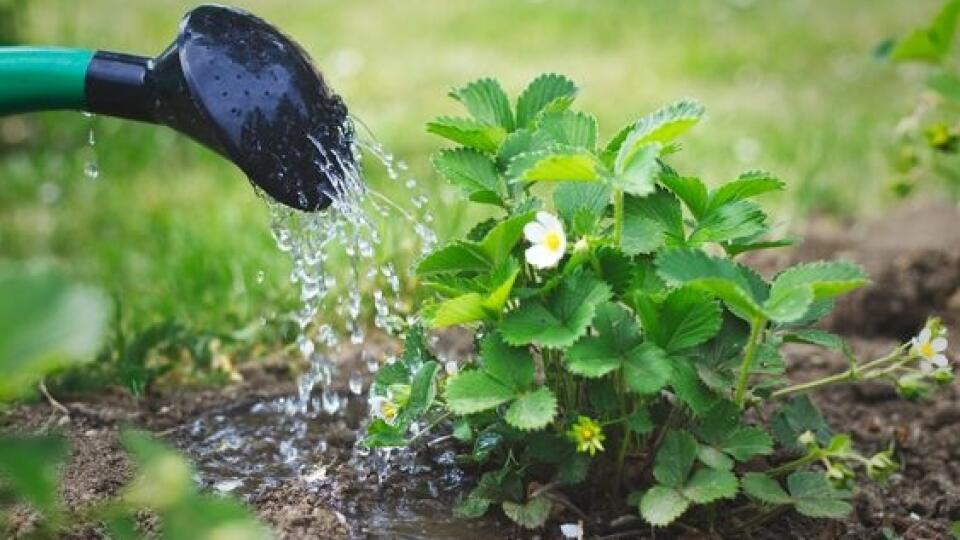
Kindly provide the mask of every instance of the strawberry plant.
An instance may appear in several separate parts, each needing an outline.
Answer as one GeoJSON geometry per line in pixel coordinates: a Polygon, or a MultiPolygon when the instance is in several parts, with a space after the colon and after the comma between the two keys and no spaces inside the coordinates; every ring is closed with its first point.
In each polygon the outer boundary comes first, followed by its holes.
{"type": "Polygon", "coordinates": [[[677,140],[700,121],[704,107],[692,100],[676,102],[628,124],[602,144],[595,116],[571,109],[578,87],[564,76],[549,74],[535,79],[513,104],[497,81],[483,78],[449,93],[469,112],[469,117],[440,117],[426,129],[457,144],[434,155],[434,167],[471,202],[489,207],[493,217],[477,223],[465,237],[433,250],[415,268],[430,297],[406,333],[404,355],[379,370],[369,398],[374,417],[365,440],[369,447],[408,446],[443,428],[459,441],[460,461],[479,472],[479,481],[455,509],[463,516],[480,516],[496,508],[524,528],[542,527],[560,505],[579,513],[575,492],[613,493],[655,527],[683,520],[690,526],[746,531],[788,506],[813,517],[840,517],[849,512],[853,478],[859,473],[880,481],[897,468],[891,450],[867,457],[856,450],[848,436],[832,431],[807,395],[820,387],[869,379],[888,380],[909,396],[919,396],[952,377],[945,355],[945,330],[933,319],[916,339],[880,358],[860,362],[841,337],[816,327],[839,297],[869,283],[861,267],[842,261],[797,264],[767,279],[739,260],[744,253],[790,245],[790,239],[772,236],[768,218],[755,198],[785,189],[783,181],[768,173],[754,170],[713,188],[672,168],[668,158],[680,149],[677,140]],[[780,348],[794,341],[836,350],[850,359],[846,372],[799,384],[789,380],[780,348]],[[476,355],[444,364],[429,350],[426,328],[466,327],[475,331],[476,355]],[[734,508],[728,520],[715,524],[717,507],[734,508]]]}

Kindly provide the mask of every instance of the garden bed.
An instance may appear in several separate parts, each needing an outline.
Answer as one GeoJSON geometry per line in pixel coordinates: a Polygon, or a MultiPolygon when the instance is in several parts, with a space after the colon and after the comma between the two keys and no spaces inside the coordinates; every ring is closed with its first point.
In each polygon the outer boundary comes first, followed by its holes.
{"type": "MultiPolygon", "coordinates": [[[[282,537],[505,538],[518,533],[511,525],[494,521],[466,522],[453,519],[449,510],[469,472],[461,471],[451,462],[451,448],[441,443],[384,468],[367,459],[367,469],[358,474],[350,455],[363,398],[354,398],[340,417],[320,416],[294,421],[279,411],[281,397],[294,394],[294,373],[280,360],[255,363],[242,370],[245,381],[227,388],[152,395],[138,402],[121,392],[63,399],[69,418],[46,403],[15,407],[0,419],[0,431],[63,430],[72,440],[73,452],[65,473],[61,496],[67,507],[80,508],[116,494],[132,473],[117,437],[121,426],[140,426],[160,435],[195,459],[205,487],[242,495],[282,537]],[[244,481],[246,467],[261,465],[256,481],[244,481]],[[279,452],[291,453],[289,463],[270,460],[279,452]],[[233,476],[223,469],[234,463],[233,476]],[[266,435],[276,430],[275,441],[266,435]]],[[[855,512],[843,521],[813,520],[792,513],[782,514],[755,537],[760,538],[884,538],[884,529],[907,538],[948,538],[950,522],[960,519],[960,396],[954,384],[930,402],[904,402],[886,385],[869,384],[852,387],[832,387],[814,396],[832,425],[845,427],[866,453],[880,451],[895,439],[902,468],[886,485],[865,483],[854,499],[855,512]]],[[[813,220],[800,247],[754,259],[760,268],[782,268],[786,262],[835,257],[851,258],[867,266],[875,285],[848,297],[826,324],[848,338],[856,351],[866,356],[885,353],[890,347],[916,333],[931,312],[942,317],[957,332],[960,311],[960,214],[950,207],[911,206],[883,219],[854,227],[813,220]]],[[[843,369],[844,359],[819,350],[797,345],[787,350],[791,377],[800,381],[843,369]]],[[[651,528],[638,519],[617,521],[618,528],[587,524],[587,531],[622,538],[650,536],[651,528]]],[[[585,508],[607,525],[625,509],[585,508]]],[[[97,538],[102,532],[92,527],[73,530],[69,538],[97,538]]],[[[33,517],[26,509],[18,515],[19,533],[28,534],[33,517]]],[[[452,350],[467,346],[465,340],[452,334],[440,345],[452,350]]],[[[673,527],[667,536],[698,535],[673,527]]],[[[359,352],[353,352],[343,362],[360,364],[359,352]]],[[[577,520],[574,515],[564,515],[562,521],[577,520]]],[[[546,536],[557,536],[554,525],[546,536]]]]}

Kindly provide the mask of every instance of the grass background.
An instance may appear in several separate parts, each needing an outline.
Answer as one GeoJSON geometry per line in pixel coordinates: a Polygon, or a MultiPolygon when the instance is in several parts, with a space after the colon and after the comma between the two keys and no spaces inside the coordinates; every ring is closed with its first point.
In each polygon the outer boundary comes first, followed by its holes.
{"type": "MultiPolygon", "coordinates": [[[[884,186],[894,174],[886,159],[895,122],[912,107],[920,74],[876,60],[871,52],[880,41],[926,22],[938,7],[936,0],[736,0],[458,1],[234,0],[288,32],[310,52],[331,84],[388,148],[407,162],[430,194],[441,239],[461,232],[466,225],[463,202],[430,171],[428,157],[441,143],[424,132],[423,124],[436,115],[458,112],[458,105],[445,97],[447,89],[481,76],[497,76],[513,96],[542,71],[562,72],[582,84],[579,107],[597,114],[604,139],[629,121],[679,97],[696,97],[706,105],[709,119],[684,140],[685,150],[673,161],[682,172],[716,182],[753,167],[774,171],[789,183],[788,193],[773,202],[779,219],[795,225],[815,211],[842,216],[881,212],[888,203],[884,186]]],[[[286,277],[290,266],[269,235],[267,210],[234,166],[167,129],[71,113],[48,113],[0,120],[0,257],[47,259],[112,292],[122,308],[122,324],[134,332],[160,321],[174,321],[194,329],[231,332],[290,309],[295,294],[286,277]],[[83,167],[93,156],[85,141],[92,125],[96,136],[95,157],[102,174],[95,181],[84,177],[83,167]]],[[[179,0],[33,0],[21,2],[16,39],[22,43],[76,46],[154,55],[168,45],[191,2],[179,0]]],[[[368,181],[376,187],[386,182],[381,169],[371,169],[368,181]]],[[[403,262],[410,258],[399,247],[382,255],[403,262]]]]}

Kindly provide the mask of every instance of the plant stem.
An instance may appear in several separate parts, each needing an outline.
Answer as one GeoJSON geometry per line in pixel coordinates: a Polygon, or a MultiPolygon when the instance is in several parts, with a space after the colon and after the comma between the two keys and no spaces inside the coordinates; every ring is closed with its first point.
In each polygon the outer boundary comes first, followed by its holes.
{"type": "Polygon", "coordinates": [[[620,248],[621,244],[623,230],[624,208],[624,194],[622,189],[615,188],[613,194],[614,218],[613,238],[615,247],[620,248]]]}
{"type": "Polygon", "coordinates": [[[873,360],[860,366],[855,365],[845,371],[819,379],[782,388],[772,393],[770,398],[776,398],[800,392],[809,391],[820,387],[842,382],[876,378],[884,375],[900,367],[902,363],[912,360],[912,356],[903,356],[905,345],[896,348],[886,356],[873,360]]]}
{"type": "Polygon", "coordinates": [[[411,446],[434,428],[444,421],[451,417],[453,413],[449,411],[447,411],[437,418],[432,422],[417,433],[407,444],[411,446]]]}
{"type": "Polygon", "coordinates": [[[776,398],[799,392],[811,390],[819,387],[844,381],[851,381],[857,378],[856,374],[851,368],[842,372],[834,375],[804,383],[797,384],[777,390],[771,393],[771,398],[776,398]]]}
{"type": "Polygon", "coordinates": [[[743,359],[735,392],[735,401],[742,410],[744,404],[745,396],[750,374],[762,332],[767,322],[765,318],[761,316],[756,316],[751,323],[751,328],[743,359]]]}
{"type": "Polygon", "coordinates": [[[788,472],[790,472],[802,466],[820,459],[823,456],[818,452],[813,452],[764,472],[769,476],[778,476],[788,472]]]}

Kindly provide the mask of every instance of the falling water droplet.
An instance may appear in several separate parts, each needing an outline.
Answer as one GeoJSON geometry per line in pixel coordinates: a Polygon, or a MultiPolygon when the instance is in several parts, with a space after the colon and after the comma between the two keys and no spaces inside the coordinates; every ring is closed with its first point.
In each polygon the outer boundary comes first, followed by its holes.
{"type": "Polygon", "coordinates": [[[84,175],[89,179],[94,180],[98,178],[100,173],[99,167],[94,161],[90,161],[85,164],[84,169],[84,175]]]}
{"type": "Polygon", "coordinates": [[[363,378],[361,374],[354,372],[350,377],[348,382],[348,386],[351,393],[358,396],[362,394],[363,390],[363,378]]]}

